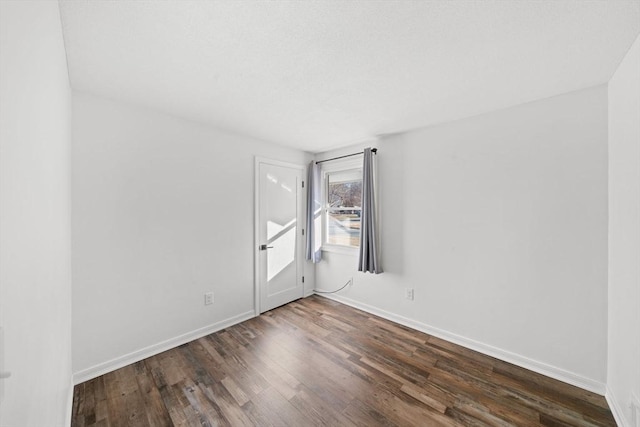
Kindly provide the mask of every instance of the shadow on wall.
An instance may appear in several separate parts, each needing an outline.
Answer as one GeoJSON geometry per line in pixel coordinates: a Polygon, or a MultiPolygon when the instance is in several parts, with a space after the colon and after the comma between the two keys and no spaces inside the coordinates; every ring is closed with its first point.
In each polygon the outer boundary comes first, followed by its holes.
{"type": "Polygon", "coordinates": [[[405,256],[404,251],[405,231],[406,214],[407,210],[405,198],[405,186],[406,178],[404,137],[400,135],[385,136],[379,143],[380,153],[377,159],[378,173],[379,198],[378,203],[380,215],[381,233],[381,253],[383,269],[388,274],[403,275],[405,270],[405,256]],[[390,149],[385,149],[386,144],[394,146],[390,149]]]}

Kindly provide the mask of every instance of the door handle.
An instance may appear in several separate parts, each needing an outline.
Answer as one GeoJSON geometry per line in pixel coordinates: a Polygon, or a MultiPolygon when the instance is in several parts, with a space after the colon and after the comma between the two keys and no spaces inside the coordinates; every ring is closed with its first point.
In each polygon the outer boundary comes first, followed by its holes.
{"type": "Polygon", "coordinates": [[[273,246],[267,246],[266,244],[262,244],[259,248],[261,250],[265,250],[273,248],[273,246]]]}

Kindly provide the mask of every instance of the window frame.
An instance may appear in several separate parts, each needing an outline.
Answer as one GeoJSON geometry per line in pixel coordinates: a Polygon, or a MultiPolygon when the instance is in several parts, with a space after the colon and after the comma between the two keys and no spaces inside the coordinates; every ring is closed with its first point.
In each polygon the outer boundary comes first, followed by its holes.
{"type": "Polygon", "coordinates": [[[363,156],[359,155],[352,158],[338,160],[322,163],[321,169],[322,185],[321,189],[322,195],[322,206],[321,210],[322,220],[322,237],[321,250],[324,252],[331,252],[357,256],[359,251],[360,246],[351,246],[328,243],[328,213],[329,209],[328,202],[328,191],[329,175],[357,170],[362,171],[363,163],[363,156]]]}

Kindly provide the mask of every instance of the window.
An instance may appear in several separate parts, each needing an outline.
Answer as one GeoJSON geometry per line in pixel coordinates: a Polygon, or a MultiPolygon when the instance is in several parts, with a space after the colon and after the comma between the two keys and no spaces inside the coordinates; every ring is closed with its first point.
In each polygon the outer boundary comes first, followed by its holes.
{"type": "Polygon", "coordinates": [[[325,172],[324,201],[325,208],[324,229],[324,244],[346,247],[358,248],[360,243],[360,228],[362,185],[362,168],[330,171],[325,172]]]}

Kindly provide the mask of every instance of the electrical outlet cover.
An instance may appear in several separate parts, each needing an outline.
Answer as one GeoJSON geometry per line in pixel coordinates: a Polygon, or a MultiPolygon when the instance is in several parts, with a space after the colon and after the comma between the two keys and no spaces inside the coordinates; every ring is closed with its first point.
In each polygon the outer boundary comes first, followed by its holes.
{"type": "Polygon", "coordinates": [[[412,288],[406,288],[406,299],[411,300],[415,299],[414,298],[414,289],[412,288]]]}
{"type": "Polygon", "coordinates": [[[214,300],[213,293],[211,292],[207,293],[206,292],[204,296],[205,298],[205,302],[204,300],[205,305],[209,305],[213,304],[214,300]]]}

